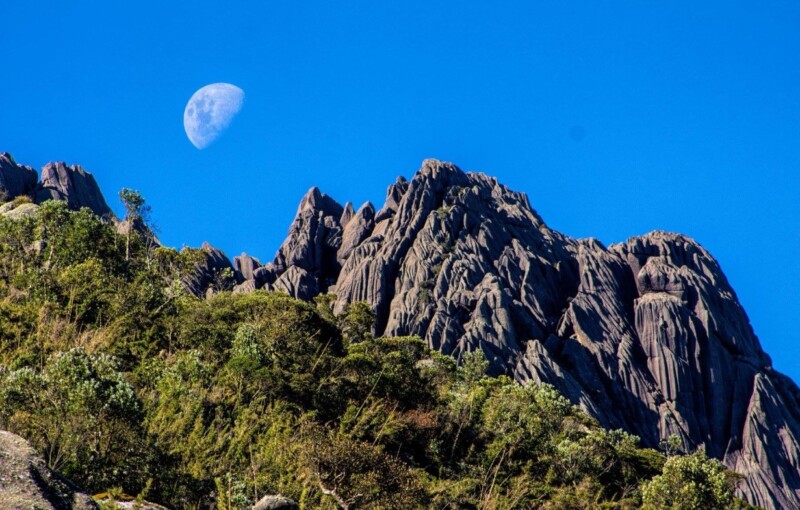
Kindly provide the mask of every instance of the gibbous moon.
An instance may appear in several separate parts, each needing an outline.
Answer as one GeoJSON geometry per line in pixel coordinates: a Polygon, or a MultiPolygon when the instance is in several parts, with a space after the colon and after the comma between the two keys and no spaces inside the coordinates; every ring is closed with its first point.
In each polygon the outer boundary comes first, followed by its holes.
{"type": "Polygon", "coordinates": [[[199,149],[204,149],[222,134],[242,107],[244,99],[244,91],[234,85],[226,83],[215,83],[204,86],[193,94],[187,104],[184,113],[184,126],[186,134],[193,145],[199,149]]]}

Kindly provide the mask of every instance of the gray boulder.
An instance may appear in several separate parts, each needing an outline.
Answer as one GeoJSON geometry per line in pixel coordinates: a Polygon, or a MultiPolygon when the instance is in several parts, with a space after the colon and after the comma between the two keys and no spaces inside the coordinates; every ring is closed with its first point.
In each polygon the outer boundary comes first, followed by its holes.
{"type": "Polygon", "coordinates": [[[298,503],[291,499],[280,495],[266,495],[253,506],[253,510],[293,510],[299,508],[298,503]]]}
{"type": "Polygon", "coordinates": [[[256,259],[247,255],[246,253],[242,253],[240,256],[234,257],[233,266],[237,281],[240,283],[250,280],[255,280],[255,272],[261,267],[261,263],[256,259]]]}
{"type": "Polygon", "coordinates": [[[24,439],[7,431],[0,431],[0,509],[26,509],[33,508],[45,510],[86,510],[99,508],[90,497],[69,481],[47,468],[45,463],[24,439]]]}
{"type": "Polygon", "coordinates": [[[318,278],[313,274],[299,266],[291,266],[270,286],[271,290],[283,292],[299,299],[310,300],[319,293],[318,284],[318,278]]]}
{"type": "Polygon", "coordinates": [[[246,280],[241,283],[234,285],[232,292],[233,294],[237,294],[253,292],[257,289],[256,284],[254,280],[246,280]]]}
{"type": "Polygon", "coordinates": [[[38,206],[32,203],[23,203],[0,213],[0,215],[13,219],[18,219],[32,216],[36,214],[38,209],[38,206]]]}

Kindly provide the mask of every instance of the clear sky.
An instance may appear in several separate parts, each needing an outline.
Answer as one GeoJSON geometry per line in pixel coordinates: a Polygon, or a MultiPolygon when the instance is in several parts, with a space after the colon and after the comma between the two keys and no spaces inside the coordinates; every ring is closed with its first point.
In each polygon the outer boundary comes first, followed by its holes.
{"type": "Polygon", "coordinates": [[[233,256],[243,251],[269,261],[283,239],[303,193],[314,184],[340,201],[383,203],[385,188],[399,175],[411,176],[424,158],[434,157],[495,176],[513,189],[525,191],[548,225],[575,237],[593,236],[608,244],[656,229],[679,231],[695,238],[718,258],[777,368],[800,380],[800,1],[523,2],[350,1],[38,2],[3,2],[0,36],[0,149],[37,168],[52,159],[80,164],[94,173],[112,207],[121,212],[115,193],[123,186],[140,189],[151,205],[164,243],[197,246],[205,239],[233,256]],[[213,82],[231,82],[246,91],[244,107],[221,138],[202,151],[186,138],[182,123],[185,104],[196,89],[213,82]]]}

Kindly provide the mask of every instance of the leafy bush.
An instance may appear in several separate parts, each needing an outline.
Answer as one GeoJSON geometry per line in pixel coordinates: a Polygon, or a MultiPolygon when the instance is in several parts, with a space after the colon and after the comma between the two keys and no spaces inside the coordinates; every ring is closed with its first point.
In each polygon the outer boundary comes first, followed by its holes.
{"type": "Polygon", "coordinates": [[[5,427],[24,436],[43,453],[49,467],[63,472],[90,489],[100,489],[115,481],[129,481],[146,475],[146,461],[140,465],[147,453],[140,450],[142,412],[141,405],[133,389],[124,379],[112,358],[104,354],[91,355],[79,348],[51,356],[42,370],[26,367],[4,373],[0,385],[0,411],[5,427]]]}
{"type": "Polygon", "coordinates": [[[643,508],[656,510],[667,509],[680,510],[703,509],[713,510],[730,508],[734,502],[733,491],[738,483],[740,477],[729,471],[717,460],[709,459],[700,451],[689,455],[669,457],[664,465],[663,472],[644,484],[642,489],[643,501],[643,508]]]}

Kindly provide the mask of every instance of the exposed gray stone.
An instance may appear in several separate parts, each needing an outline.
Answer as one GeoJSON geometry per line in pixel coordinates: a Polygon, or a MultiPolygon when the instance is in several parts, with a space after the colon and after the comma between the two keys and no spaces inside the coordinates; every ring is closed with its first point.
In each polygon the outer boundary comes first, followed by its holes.
{"type": "Polygon", "coordinates": [[[342,242],[337,254],[337,260],[340,265],[347,259],[354,249],[360,245],[372,232],[374,225],[375,210],[373,205],[368,201],[360,207],[358,211],[351,216],[348,221],[342,224],[344,228],[342,238],[342,242]]]}
{"type": "Polygon", "coordinates": [[[6,509],[85,510],[98,508],[90,496],[82,492],[69,481],[47,468],[45,463],[24,439],[7,431],[0,431],[0,508],[6,509]]]}
{"type": "Polygon", "coordinates": [[[26,195],[30,196],[36,191],[37,179],[37,174],[35,170],[30,167],[18,165],[10,154],[6,153],[0,153],[0,202],[9,201],[19,196],[26,195]]]}
{"type": "MultiPolygon", "coordinates": [[[[32,203],[23,203],[13,207],[9,207],[7,210],[0,212],[1,215],[12,219],[18,219],[35,215],[38,209],[38,206],[32,203]]],[[[8,203],[3,205],[12,205],[14,204],[8,203]]]]}
{"type": "Polygon", "coordinates": [[[42,168],[41,179],[36,192],[36,203],[39,204],[47,200],[65,200],[70,208],[77,209],[88,206],[96,215],[109,219],[113,217],[113,213],[106,203],[104,198],[92,174],[77,165],[69,166],[62,162],[49,163],[42,168]]]}
{"type": "Polygon", "coordinates": [[[234,294],[248,293],[256,290],[256,284],[254,280],[246,280],[243,282],[238,284],[233,287],[232,292],[234,294]]]}
{"type": "Polygon", "coordinates": [[[345,205],[341,216],[339,220],[339,224],[344,227],[349,223],[350,219],[354,216],[355,212],[353,208],[352,203],[348,201],[345,205]]]}
{"type": "Polygon", "coordinates": [[[230,290],[234,287],[235,281],[233,277],[233,267],[230,261],[223,252],[207,243],[203,243],[201,249],[205,256],[205,260],[199,263],[193,272],[184,277],[183,284],[186,291],[198,297],[208,297],[221,290],[230,290]]]}
{"type": "Polygon", "coordinates": [[[253,506],[253,510],[291,510],[299,508],[299,506],[297,502],[289,498],[278,495],[266,495],[253,506]]]}
{"type": "Polygon", "coordinates": [[[240,256],[234,257],[233,265],[236,278],[239,283],[249,280],[255,280],[255,272],[261,267],[261,263],[256,259],[247,255],[246,253],[242,253],[240,256]]]}
{"type": "Polygon", "coordinates": [[[285,272],[272,284],[271,289],[277,291],[284,292],[299,299],[309,300],[318,294],[317,279],[310,273],[304,269],[298,266],[290,266],[288,270],[285,272]]]}
{"type": "Polygon", "coordinates": [[[410,182],[401,178],[387,189],[386,204],[377,212],[367,203],[352,215],[314,188],[308,193],[274,262],[266,266],[264,281],[275,282],[273,287],[305,300],[331,289],[337,294],[336,311],[355,301],[368,301],[377,313],[376,335],[419,335],[433,348],[459,358],[463,352],[481,349],[488,356],[492,371],[513,374],[517,380],[550,383],[607,427],[623,428],[640,436],[646,446],[656,447],[668,435],[678,434],[688,447],[704,449],[746,476],[739,493],[750,501],[768,508],[800,508],[800,390],[791,380],[773,371],[743,310],[715,259],[692,238],[658,231],[607,248],[594,239],[575,240],[549,229],[529,204],[526,195],[513,192],[483,174],[466,174],[453,165],[428,159],[410,182]]]}
{"type": "Polygon", "coordinates": [[[336,282],[340,267],[336,257],[342,241],[342,228],[339,221],[344,211],[341,205],[314,187],[303,197],[287,238],[279,249],[274,260],[266,269],[274,275],[267,278],[294,296],[309,298],[318,292],[324,292],[336,282]],[[292,277],[302,275],[302,282],[296,279],[275,281],[293,267],[301,271],[293,270],[292,277]]]}
{"type": "Polygon", "coordinates": [[[269,267],[265,266],[261,266],[257,268],[253,271],[253,277],[258,288],[273,284],[276,278],[275,272],[272,269],[270,263],[269,267]]]}

